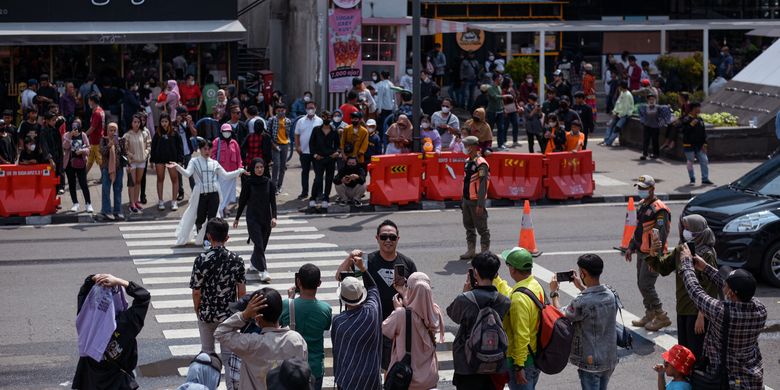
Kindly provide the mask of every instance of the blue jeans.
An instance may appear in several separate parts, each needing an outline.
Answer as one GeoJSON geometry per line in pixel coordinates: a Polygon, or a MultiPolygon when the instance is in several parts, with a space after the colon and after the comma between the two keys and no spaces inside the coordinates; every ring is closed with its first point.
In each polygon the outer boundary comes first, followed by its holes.
{"type": "Polygon", "coordinates": [[[695,174],[693,165],[695,156],[698,159],[701,171],[702,181],[707,181],[709,172],[708,169],[708,159],[707,155],[701,148],[697,150],[693,149],[685,148],[684,152],[687,162],[687,169],[689,176],[689,178],[692,183],[695,182],[695,174]]]}
{"type": "Polygon", "coordinates": [[[464,80],[462,83],[462,87],[461,98],[463,103],[462,106],[464,108],[469,109],[473,101],[475,95],[474,92],[477,86],[477,81],[468,81],[464,80]]]}
{"type": "Polygon", "coordinates": [[[487,115],[488,124],[490,125],[491,129],[497,131],[497,137],[498,147],[501,147],[506,141],[506,129],[504,125],[504,112],[488,112],[487,115]]]}
{"type": "Polygon", "coordinates": [[[504,113],[504,119],[503,124],[505,137],[504,141],[507,142],[506,137],[508,137],[508,131],[510,124],[512,127],[512,138],[514,143],[518,142],[519,129],[518,116],[518,112],[514,112],[510,113],[504,113]]]}
{"type": "Polygon", "coordinates": [[[102,197],[101,212],[105,214],[119,214],[121,213],[123,182],[124,169],[120,168],[117,168],[114,182],[112,186],[109,174],[108,168],[101,168],[102,178],[101,176],[102,188],[102,197]],[[112,187],[113,187],[114,198],[113,207],[113,212],[111,206],[111,201],[110,194],[112,187]]]}
{"type": "Polygon", "coordinates": [[[611,376],[614,371],[614,369],[606,371],[594,373],[595,372],[590,372],[579,369],[578,372],[581,383],[582,390],[606,390],[611,376]]]}
{"type": "Polygon", "coordinates": [[[609,146],[616,140],[620,132],[625,125],[628,118],[628,115],[623,117],[615,118],[611,121],[606,133],[604,140],[604,143],[609,146]]]}
{"type": "Polygon", "coordinates": [[[509,387],[510,390],[534,390],[539,378],[540,372],[534,365],[530,365],[525,367],[525,377],[528,383],[523,385],[516,383],[515,378],[514,372],[510,372],[510,376],[509,387]]]}

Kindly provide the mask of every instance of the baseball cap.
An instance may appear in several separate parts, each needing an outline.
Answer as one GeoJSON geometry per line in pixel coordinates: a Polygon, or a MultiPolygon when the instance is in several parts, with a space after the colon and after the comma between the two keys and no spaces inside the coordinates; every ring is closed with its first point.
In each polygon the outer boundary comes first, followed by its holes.
{"type": "Polygon", "coordinates": [[[554,76],[558,76],[562,75],[562,71],[560,69],[556,70],[553,74],[554,76]]]}
{"type": "Polygon", "coordinates": [[[756,290],[756,281],[751,273],[743,269],[737,269],[729,272],[725,279],[725,282],[741,301],[748,301],[753,298],[756,290]]]}
{"type": "Polygon", "coordinates": [[[648,175],[641,175],[637,180],[637,182],[633,186],[638,187],[644,189],[650,188],[655,186],[656,182],[654,178],[652,176],[648,175]]]}
{"type": "Polygon", "coordinates": [[[279,366],[269,371],[266,378],[266,382],[268,390],[303,390],[314,389],[312,373],[307,362],[298,358],[284,360],[279,366]]]}
{"type": "Polygon", "coordinates": [[[479,141],[477,137],[473,136],[468,136],[464,138],[463,138],[462,142],[465,146],[476,145],[480,142],[479,141]]]}
{"type": "Polygon", "coordinates": [[[501,256],[505,261],[509,265],[516,269],[526,271],[533,269],[533,259],[531,253],[526,249],[519,247],[515,247],[513,248],[502,252],[501,256]]]}
{"type": "Polygon", "coordinates": [[[27,83],[29,85],[37,85],[38,83],[39,82],[35,79],[29,79],[27,83]]]}
{"type": "Polygon", "coordinates": [[[341,300],[350,305],[358,305],[364,302],[367,297],[367,291],[360,280],[354,277],[347,277],[342,280],[337,292],[341,300]]]}
{"type": "Polygon", "coordinates": [[[363,114],[362,113],[358,111],[351,114],[351,118],[362,118],[363,116],[363,114]]]}
{"type": "Polygon", "coordinates": [[[678,344],[662,354],[662,358],[678,371],[682,374],[686,376],[690,375],[692,369],[696,359],[692,352],[687,348],[678,344]]]}
{"type": "Polygon", "coordinates": [[[223,131],[232,132],[233,130],[233,129],[231,125],[227,123],[225,123],[221,126],[220,130],[223,131]]]}
{"type": "Polygon", "coordinates": [[[5,116],[12,116],[14,115],[13,110],[9,109],[6,109],[2,111],[2,115],[5,116]]]}
{"type": "Polygon", "coordinates": [[[650,86],[650,80],[648,79],[642,79],[641,81],[641,85],[644,86],[650,86]]]}
{"type": "Polygon", "coordinates": [[[176,110],[176,114],[179,115],[183,114],[187,114],[187,109],[183,107],[177,107],[176,110]]]}
{"type": "Polygon", "coordinates": [[[582,128],[582,125],[580,121],[575,119],[570,124],[570,126],[579,126],[577,127],[582,128]]]}
{"type": "Polygon", "coordinates": [[[369,119],[368,121],[367,119],[366,126],[369,127],[376,127],[377,125],[376,121],[373,119],[369,119]]]}

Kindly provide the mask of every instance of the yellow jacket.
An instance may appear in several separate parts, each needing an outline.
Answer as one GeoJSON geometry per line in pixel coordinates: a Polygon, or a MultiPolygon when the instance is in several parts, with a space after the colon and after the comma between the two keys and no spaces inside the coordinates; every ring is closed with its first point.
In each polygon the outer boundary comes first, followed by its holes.
{"type": "Polygon", "coordinates": [[[353,150],[349,153],[344,153],[348,157],[357,157],[359,163],[363,163],[364,161],[365,154],[368,148],[368,131],[364,126],[359,126],[357,134],[355,134],[354,129],[352,125],[348,125],[344,129],[341,135],[340,144],[341,150],[344,151],[347,144],[353,144],[353,150]]]}
{"type": "Polygon", "coordinates": [[[532,351],[536,352],[537,346],[537,336],[539,324],[539,309],[526,294],[521,292],[513,293],[518,287],[525,287],[533,292],[544,302],[544,290],[537,280],[531,276],[511,286],[498,275],[493,281],[493,285],[497,288],[498,292],[510,298],[511,303],[509,313],[503,318],[503,323],[508,339],[508,346],[507,355],[512,365],[526,366],[533,363],[533,359],[529,354],[529,346],[532,351]]]}

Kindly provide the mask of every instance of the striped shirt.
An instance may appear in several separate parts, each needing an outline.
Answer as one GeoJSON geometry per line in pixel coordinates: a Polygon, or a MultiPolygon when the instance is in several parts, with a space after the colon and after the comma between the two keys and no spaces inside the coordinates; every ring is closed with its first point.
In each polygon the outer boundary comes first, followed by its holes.
{"type": "Polygon", "coordinates": [[[196,184],[200,184],[200,193],[203,194],[218,192],[219,188],[218,178],[231,179],[237,177],[245,171],[241,168],[231,172],[226,172],[216,160],[204,158],[199,156],[190,160],[190,162],[186,170],[177,165],[177,170],[183,175],[187,177],[195,176],[196,184]]]}
{"type": "Polygon", "coordinates": [[[381,338],[381,325],[379,292],[375,286],[368,286],[367,298],[359,308],[342,312],[333,319],[331,335],[333,347],[333,357],[335,382],[341,390],[374,390],[381,389],[380,376],[381,338]]]}

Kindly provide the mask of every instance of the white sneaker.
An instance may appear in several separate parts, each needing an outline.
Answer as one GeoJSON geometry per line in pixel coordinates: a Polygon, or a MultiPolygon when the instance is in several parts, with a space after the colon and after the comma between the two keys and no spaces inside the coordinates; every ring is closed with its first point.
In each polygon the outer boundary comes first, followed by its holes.
{"type": "Polygon", "coordinates": [[[174,200],[175,201],[171,201],[171,210],[176,211],[174,210],[178,210],[178,202],[174,200]]]}
{"type": "Polygon", "coordinates": [[[94,210],[91,204],[87,203],[86,206],[86,211],[91,214],[95,213],[94,212],[94,210]]]}
{"type": "Polygon", "coordinates": [[[158,210],[162,211],[165,210],[165,206],[164,201],[160,200],[158,204],[158,210]]]}
{"type": "Polygon", "coordinates": [[[271,279],[270,275],[267,271],[263,271],[259,273],[259,277],[261,282],[269,282],[271,279]]]}
{"type": "Polygon", "coordinates": [[[327,208],[329,207],[329,203],[327,200],[322,202],[322,208],[328,209],[327,208]]]}
{"type": "Polygon", "coordinates": [[[259,272],[254,266],[250,264],[248,270],[246,271],[251,272],[259,272]]]}
{"type": "Polygon", "coordinates": [[[79,203],[75,203],[70,210],[72,212],[79,212],[80,207],[79,203]]]}

